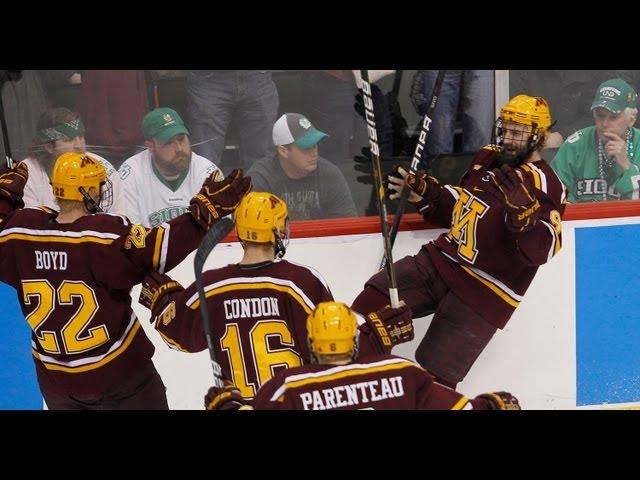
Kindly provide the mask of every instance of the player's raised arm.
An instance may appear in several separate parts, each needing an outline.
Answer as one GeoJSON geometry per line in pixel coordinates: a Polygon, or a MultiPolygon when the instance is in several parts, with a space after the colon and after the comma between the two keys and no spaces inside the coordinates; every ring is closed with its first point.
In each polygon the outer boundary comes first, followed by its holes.
{"type": "Polygon", "coordinates": [[[22,199],[24,188],[28,178],[28,169],[25,163],[21,162],[12,169],[4,171],[0,176],[0,229],[3,228],[3,222],[6,217],[15,210],[23,207],[24,203],[22,199]]]}
{"type": "Polygon", "coordinates": [[[189,212],[149,230],[138,224],[130,224],[128,232],[119,240],[118,246],[128,252],[132,261],[145,271],[153,270],[163,273],[173,268],[195,249],[210,226],[221,218],[232,213],[238,205],[241,199],[252,187],[251,178],[243,176],[242,170],[237,169],[220,182],[215,180],[217,172],[213,172],[204,182],[201,190],[191,199],[189,212]]]}

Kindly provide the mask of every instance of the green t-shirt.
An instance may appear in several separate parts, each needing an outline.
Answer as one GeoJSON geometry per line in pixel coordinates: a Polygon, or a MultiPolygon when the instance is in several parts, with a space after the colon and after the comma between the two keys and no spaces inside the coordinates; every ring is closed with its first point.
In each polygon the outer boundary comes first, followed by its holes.
{"type": "Polygon", "coordinates": [[[640,130],[633,128],[631,141],[632,145],[628,154],[631,167],[625,172],[616,162],[613,167],[603,166],[601,172],[598,154],[598,145],[595,125],[578,131],[568,137],[557,153],[552,162],[551,166],[568,190],[568,202],[584,202],[625,199],[640,199],[640,130]]]}

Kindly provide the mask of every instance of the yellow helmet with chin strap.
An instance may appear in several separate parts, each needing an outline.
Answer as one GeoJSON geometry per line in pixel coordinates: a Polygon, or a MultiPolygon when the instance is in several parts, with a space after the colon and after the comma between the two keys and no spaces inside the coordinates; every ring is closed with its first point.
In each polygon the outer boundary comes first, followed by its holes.
{"type": "Polygon", "coordinates": [[[276,256],[283,256],[289,239],[288,220],[288,208],[285,202],[274,194],[267,192],[250,192],[242,198],[235,212],[235,225],[237,236],[241,241],[272,244],[276,245],[276,256]]]}
{"type": "Polygon", "coordinates": [[[345,303],[331,301],[318,303],[307,319],[307,333],[309,346],[312,356],[323,355],[344,355],[349,354],[356,357],[358,347],[358,326],[355,314],[345,303]]]}
{"type": "Polygon", "coordinates": [[[54,164],[51,176],[51,183],[54,196],[60,199],[84,202],[90,212],[103,211],[109,208],[105,203],[112,202],[111,190],[109,181],[104,166],[85,152],[73,152],[64,153],[58,157],[54,164]],[[95,194],[101,196],[97,202],[90,197],[89,189],[94,189],[95,194]]]}
{"type": "Polygon", "coordinates": [[[501,162],[512,165],[517,165],[524,161],[536,150],[541,149],[544,144],[546,131],[552,127],[552,120],[548,103],[542,98],[522,94],[514,97],[501,108],[499,117],[496,121],[494,134],[495,138],[494,142],[502,152],[504,145],[505,123],[512,123],[529,127],[529,137],[516,155],[500,154],[501,162]]]}

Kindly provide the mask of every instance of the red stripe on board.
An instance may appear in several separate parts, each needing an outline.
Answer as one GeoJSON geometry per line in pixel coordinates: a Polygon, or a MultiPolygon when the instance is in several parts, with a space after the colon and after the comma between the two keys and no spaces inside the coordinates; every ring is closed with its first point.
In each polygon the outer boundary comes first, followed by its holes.
{"type": "MultiPolygon", "coordinates": [[[[367,217],[353,217],[336,219],[295,221],[291,222],[291,238],[304,238],[376,233],[380,232],[379,217],[375,216],[367,217]]],[[[617,201],[595,203],[573,204],[567,205],[563,220],[580,220],[640,216],[640,201],[631,200],[617,201]]],[[[438,227],[426,223],[419,214],[412,213],[404,215],[400,224],[400,231],[418,230],[438,227]]],[[[230,242],[238,241],[235,233],[225,236],[224,242],[230,242]]],[[[389,221],[393,223],[393,215],[389,215],[389,221]]]]}

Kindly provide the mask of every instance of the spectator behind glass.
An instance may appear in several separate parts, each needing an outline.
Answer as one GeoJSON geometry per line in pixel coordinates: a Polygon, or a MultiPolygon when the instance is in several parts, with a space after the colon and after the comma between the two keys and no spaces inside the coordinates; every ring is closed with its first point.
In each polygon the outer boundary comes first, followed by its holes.
{"type": "MultiPolygon", "coordinates": [[[[354,153],[360,154],[361,148],[368,145],[366,124],[354,112],[354,100],[361,85],[359,74],[355,77],[353,70],[315,70],[317,71],[303,71],[302,82],[305,111],[311,116],[322,131],[328,132],[328,137],[323,143],[323,156],[334,164],[339,164],[352,161],[354,153]]],[[[394,72],[370,70],[371,91],[381,156],[392,155],[392,128],[388,100],[379,88],[373,83],[375,78],[380,78],[386,74],[379,75],[378,72],[394,72]]],[[[364,117],[364,111],[361,107],[359,114],[364,117]]]]}
{"type": "MultiPolygon", "coordinates": [[[[59,204],[52,191],[50,183],[51,170],[56,159],[63,153],[74,151],[79,152],[84,152],[86,148],[85,137],[85,127],[78,114],[66,108],[50,108],[43,112],[39,119],[29,156],[23,160],[28,165],[29,175],[24,191],[23,199],[26,207],[35,207],[44,206],[59,211],[59,204]]],[[[117,172],[110,162],[95,153],[87,152],[87,155],[100,162],[104,167],[113,189],[113,204],[106,210],[110,213],[124,213],[124,196],[122,184],[117,172]]]]}
{"type": "Polygon", "coordinates": [[[52,107],[64,107],[73,110],[80,90],[82,81],[80,70],[42,70],[40,73],[42,81],[52,107]]]}
{"type": "MultiPolygon", "coordinates": [[[[41,114],[49,105],[40,76],[36,70],[14,71],[13,77],[2,83],[2,98],[12,156],[16,162],[22,159],[27,155],[33,138],[33,134],[41,114]]],[[[4,140],[0,134],[0,151],[4,152],[4,140]]]]}
{"type": "MultiPolygon", "coordinates": [[[[494,120],[494,70],[448,70],[445,75],[440,94],[433,116],[429,140],[426,145],[422,160],[454,151],[454,134],[459,101],[462,95],[463,124],[462,139],[462,152],[474,152],[490,143],[494,120]]],[[[417,113],[422,116],[426,114],[439,70],[418,70],[415,75],[412,87],[411,99],[417,113]]]]}
{"type": "Polygon", "coordinates": [[[581,129],[568,137],[565,143],[561,146],[551,164],[552,167],[568,190],[568,202],[584,202],[639,198],[640,166],[640,130],[633,128],[638,113],[636,92],[627,82],[620,78],[615,78],[604,82],[599,86],[591,106],[595,125],[581,129]]]}
{"type": "Polygon", "coordinates": [[[273,153],[273,147],[270,140],[270,132],[277,115],[279,100],[279,96],[270,70],[197,70],[188,72],[186,81],[187,107],[187,114],[193,138],[195,152],[219,164],[221,163],[228,127],[233,118],[241,126],[238,130],[240,165],[247,170],[256,161],[273,153]]]}
{"type": "Polygon", "coordinates": [[[614,78],[622,78],[637,90],[640,83],[640,71],[636,70],[509,70],[509,88],[511,96],[523,93],[544,97],[553,108],[555,123],[547,139],[546,148],[559,148],[566,138],[590,122],[593,116],[590,106],[593,93],[602,82],[614,78]]]}
{"type": "Polygon", "coordinates": [[[200,189],[204,180],[214,172],[214,180],[222,180],[222,174],[214,163],[192,152],[189,133],[182,119],[175,110],[168,108],[159,108],[147,113],[142,122],[142,131],[147,149],[129,158],[121,165],[119,172],[122,180],[126,205],[125,213],[132,222],[141,224],[147,227],[154,227],[179,216],[188,209],[190,200],[200,189]]]}
{"type": "Polygon", "coordinates": [[[316,129],[306,117],[297,113],[288,113],[281,116],[273,126],[273,143],[276,147],[276,155],[255,163],[247,174],[253,178],[254,190],[271,192],[282,198],[289,206],[290,219],[295,220],[319,219],[356,216],[356,208],[346,181],[341,171],[333,164],[318,154],[318,143],[328,135],[316,129]]]}
{"type": "Polygon", "coordinates": [[[149,110],[145,72],[141,70],[83,70],[80,91],[77,98],[76,109],[86,123],[88,135],[87,140],[89,147],[98,150],[117,167],[127,158],[135,153],[142,142],[139,127],[143,117],[149,110]]]}

